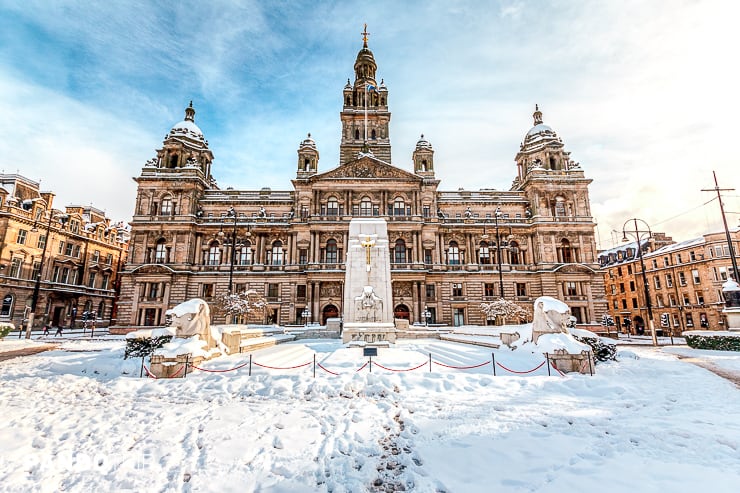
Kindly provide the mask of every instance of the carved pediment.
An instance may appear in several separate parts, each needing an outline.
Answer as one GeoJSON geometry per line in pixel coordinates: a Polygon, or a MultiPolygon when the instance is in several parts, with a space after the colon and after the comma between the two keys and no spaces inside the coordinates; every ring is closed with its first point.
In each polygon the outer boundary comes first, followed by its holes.
{"type": "Polygon", "coordinates": [[[170,274],[174,271],[171,269],[161,265],[153,265],[144,265],[136,269],[137,274],[170,274]]]}
{"type": "Polygon", "coordinates": [[[365,156],[356,160],[347,163],[327,172],[314,176],[312,180],[333,179],[339,178],[346,179],[362,179],[375,178],[414,181],[421,181],[420,177],[368,156],[365,156]]]}

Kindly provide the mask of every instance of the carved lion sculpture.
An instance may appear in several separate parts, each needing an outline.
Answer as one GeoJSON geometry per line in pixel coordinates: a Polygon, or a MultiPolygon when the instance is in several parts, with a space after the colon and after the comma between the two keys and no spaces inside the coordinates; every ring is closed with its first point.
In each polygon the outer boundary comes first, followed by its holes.
{"type": "Polygon", "coordinates": [[[532,342],[536,343],[540,335],[548,333],[569,333],[567,328],[571,318],[571,314],[568,305],[561,301],[551,297],[544,296],[536,299],[534,303],[534,312],[532,326],[532,342]]]}
{"type": "Polygon", "coordinates": [[[211,329],[210,322],[210,310],[208,304],[201,299],[195,298],[182,303],[166,311],[166,315],[170,320],[170,324],[176,331],[175,337],[182,338],[193,337],[191,336],[198,335],[200,339],[207,343],[207,350],[217,346],[219,336],[211,329]]]}

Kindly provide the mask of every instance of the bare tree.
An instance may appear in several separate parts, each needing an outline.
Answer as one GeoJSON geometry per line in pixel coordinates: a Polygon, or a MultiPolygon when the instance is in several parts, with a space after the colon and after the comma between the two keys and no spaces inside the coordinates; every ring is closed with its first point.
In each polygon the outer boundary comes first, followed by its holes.
{"type": "Polygon", "coordinates": [[[225,294],[217,298],[214,305],[214,312],[228,316],[233,320],[236,319],[245,322],[249,322],[260,323],[264,321],[264,317],[267,309],[267,302],[265,298],[254,290],[250,289],[245,291],[231,294],[225,294]]]}

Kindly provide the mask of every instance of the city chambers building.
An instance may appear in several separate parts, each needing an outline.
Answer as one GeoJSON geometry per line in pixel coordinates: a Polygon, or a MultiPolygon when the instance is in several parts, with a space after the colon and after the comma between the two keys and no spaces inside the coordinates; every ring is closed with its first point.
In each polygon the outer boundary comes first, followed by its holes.
{"type": "Polygon", "coordinates": [[[418,323],[459,325],[491,323],[480,309],[482,303],[502,297],[529,307],[538,296],[547,295],[566,301],[579,322],[599,321],[606,309],[604,282],[596,257],[595,225],[591,216],[588,189],[590,182],[551,127],[545,125],[539,108],[534,113],[534,126],[527,131],[512,166],[513,182],[509,190],[442,190],[434,169],[456,163],[435,163],[433,145],[422,136],[414,148],[406,150],[400,166],[392,161],[390,126],[390,90],[377,75],[376,60],[365,39],[354,63],[354,82],[347,81],[337,98],[341,106],[340,163],[321,164],[318,147],[310,135],[298,145],[295,175],[284,191],[267,188],[244,190],[218,187],[212,175],[215,157],[196,121],[192,103],[185,110],[185,119],[172,127],[161,146],[141,170],[133,219],[129,260],[123,273],[118,321],[120,329],[164,324],[165,310],[196,296],[210,302],[227,293],[255,289],[269,304],[264,322],[280,324],[324,323],[329,317],[341,317],[350,219],[361,217],[385,218],[388,230],[394,316],[418,323]]]}

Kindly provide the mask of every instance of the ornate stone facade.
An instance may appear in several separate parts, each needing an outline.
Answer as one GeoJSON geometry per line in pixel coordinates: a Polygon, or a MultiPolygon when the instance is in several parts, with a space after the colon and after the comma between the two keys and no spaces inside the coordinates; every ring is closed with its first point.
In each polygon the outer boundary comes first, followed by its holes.
{"type": "Polygon", "coordinates": [[[319,322],[342,313],[344,266],[350,220],[354,217],[382,217],[388,222],[395,315],[420,323],[425,309],[431,314],[429,323],[486,324],[480,303],[501,296],[528,305],[544,294],[566,300],[580,322],[598,321],[606,309],[603,277],[599,274],[588,190],[590,181],[580,166],[572,162],[557,134],[543,123],[539,108],[516,158],[516,176],[511,190],[441,191],[436,177],[433,146],[422,136],[412,154],[413,171],[398,168],[391,163],[389,92],[383,81],[376,82],[377,65],[365,39],[354,66],[355,80],[344,86],[339,166],[319,172],[319,150],[310,135],[299,145],[296,175],[289,190],[221,190],[210,175],[213,156],[201,131],[195,124],[193,107],[187,108],[185,120],[174,126],[154,160],[146,164],[137,180],[139,189],[133,221],[131,256],[123,278],[120,324],[133,327],[162,324],[164,310],[194,296],[210,300],[229,291],[253,288],[264,293],[270,304],[269,319],[282,324],[303,323],[308,312],[311,320],[319,322]],[[153,265],[162,266],[158,272],[146,272],[153,265]]]}

